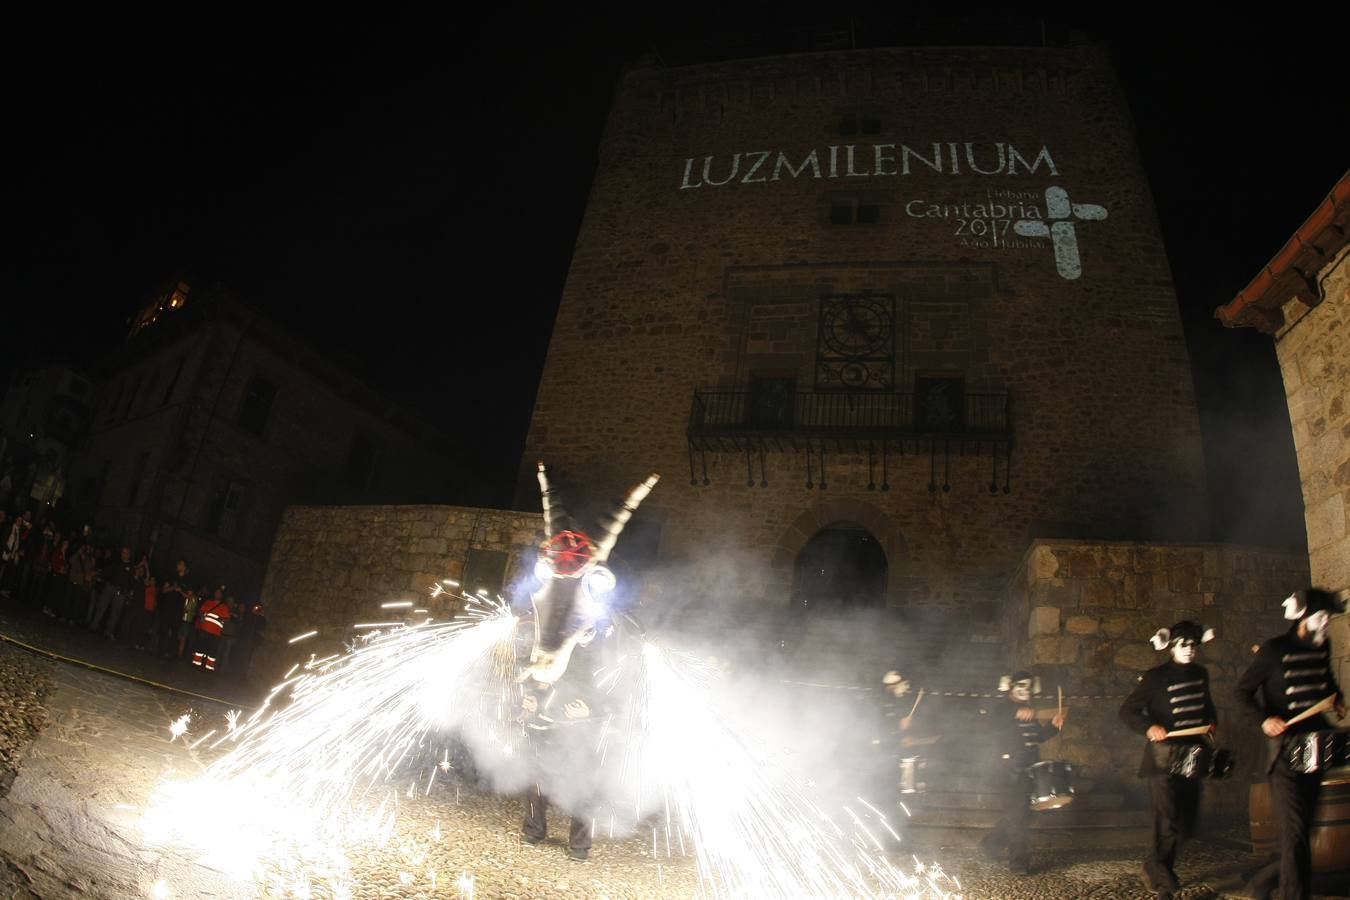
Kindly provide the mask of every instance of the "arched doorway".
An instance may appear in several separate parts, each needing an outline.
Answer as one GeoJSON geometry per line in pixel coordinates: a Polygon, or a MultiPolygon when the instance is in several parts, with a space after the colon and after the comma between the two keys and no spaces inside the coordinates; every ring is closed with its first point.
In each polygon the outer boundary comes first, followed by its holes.
{"type": "Polygon", "coordinates": [[[837,521],[823,527],[810,538],[797,554],[794,566],[791,595],[792,607],[796,612],[806,614],[825,611],[876,609],[885,606],[888,567],[885,550],[868,529],[852,521],[837,521]]]}

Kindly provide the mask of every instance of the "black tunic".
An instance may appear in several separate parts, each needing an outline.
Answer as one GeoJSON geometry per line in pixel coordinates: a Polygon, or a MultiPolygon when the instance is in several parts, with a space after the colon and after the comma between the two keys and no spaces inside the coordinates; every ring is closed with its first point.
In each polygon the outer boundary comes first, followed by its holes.
{"type": "MultiPolygon", "coordinates": [[[[1119,719],[1129,728],[1139,734],[1145,734],[1151,726],[1158,725],[1169,731],[1217,724],[1217,712],[1210,693],[1208,672],[1204,667],[1194,663],[1183,665],[1170,661],[1140,674],[1136,687],[1119,708],[1119,719]]],[[[1158,757],[1167,755],[1164,749],[1176,745],[1201,743],[1205,738],[1198,736],[1170,739],[1163,745],[1146,744],[1138,773],[1142,776],[1165,774],[1167,770],[1158,757]]]]}
{"type": "MultiPolygon", "coordinates": [[[[1287,721],[1331,694],[1343,696],[1334,676],[1331,663],[1333,657],[1330,639],[1319,646],[1299,639],[1296,624],[1289,631],[1262,644],[1251,664],[1238,682],[1236,693],[1242,711],[1258,725],[1267,718],[1277,716],[1287,721]]],[[[1331,727],[1320,713],[1289,726],[1286,734],[1296,734],[1327,729],[1331,727]]],[[[1267,772],[1273,767],[1281,747],[1281,741],[1271,741],[1267,772]]]]}
{"type": "Polygon", "coordinates": [[[994,732],[994,748],[1000,763],[1017,771],[1024,770],[1039,761],[1038,745],[1058,734],[1059,730],[1052,725],[1035,720],[1020,721],[1016,718],[1017,712],[1024,704],[1008,699],[991,710],[991,722],[994,732]]]}

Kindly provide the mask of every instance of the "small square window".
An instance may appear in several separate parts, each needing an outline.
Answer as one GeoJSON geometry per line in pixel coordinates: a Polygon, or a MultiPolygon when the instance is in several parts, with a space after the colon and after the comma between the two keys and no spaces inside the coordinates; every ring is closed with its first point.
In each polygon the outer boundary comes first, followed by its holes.
{"type": "Polygon", "coordinates": [[[839,125],[839,134],[842,136],[850,136],[858,134],[858,120],[856,116],[850,115],[841,118],[839,125]]]}
{"type": "Polygon", "coordinates": [[[259,436],[263,435],[278,389],[277,385],[262,376],[254,376],[248,384],[238,416],[238,424],[243,428],[259,436]]]}
{"type": "Polygon", "coordinates": [[[864,135],[879,135],[881,132],[881,122],[879,118],[871,117],[861,119],[861,130],[864,135]]]}
{"type": "Polygon", "coordinates": [[[846,203],[835,203],[831,205],[829,212],[829,220],[831,224],[851,224],[853,221],[853,209],[852,204],[846,203]]]}
{"type": "Polygon", "coordinates": [[[876,204],[861,203],[858,207],[856,221],[859,224],[877,224],[880,220],[880,207],[876,204]]]}

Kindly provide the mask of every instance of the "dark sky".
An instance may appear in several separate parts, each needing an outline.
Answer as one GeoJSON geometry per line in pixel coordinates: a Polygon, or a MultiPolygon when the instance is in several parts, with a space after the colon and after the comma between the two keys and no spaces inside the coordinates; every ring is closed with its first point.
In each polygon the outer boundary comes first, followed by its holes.
{"type": "Polygon", "coordinates": [[[300,20],[232,7],[184,19],[40,11],[10,25],[5,41],[7,184],[3,263],[5,365],[12,368],[59,352],[89,361],[122,338],[124,321],[150,287],[178,272],[224,282],[366,378],[374,387],[470,439],[483,478],[506,503],[551,323],[590,183],[599,133],[620,65],[655,46],[670,63],[698,61],[709,45],[734,49],[797,41],[803,33],[834,24],[864,45],[1036,38],[1040,10],[1050,39],[1075,26],[1111,46],[1138,122],[1144,164],[1156,195],[1195,364],[1219,539],[1298,546],[1303,540],[1301,503],[1279,376],[1268,337],[1220,328],[1210,315],[1264,266],[1350,165],[1350,154],[1328,136],[1344,73],[1310,22],[1212,20],[1194,27],[1132,4],[1115,10],[1018,6],[1018,22],[996,8],[931,7],[890,5],[823,23],[819,4],[798,15],[777,3],[743,7],[591,7],[554,4],[400,18],[372,6],[359,21],[329,17],[300,20]]]}

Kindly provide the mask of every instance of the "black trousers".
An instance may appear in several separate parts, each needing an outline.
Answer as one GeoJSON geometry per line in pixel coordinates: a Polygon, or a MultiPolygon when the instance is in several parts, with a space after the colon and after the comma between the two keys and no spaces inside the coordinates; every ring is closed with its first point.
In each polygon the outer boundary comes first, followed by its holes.
{"type": "Polygon", "coordinates": [[[163,656],[170,658],[177,658],[178,635],[182,625],[182,611],[181,607],[175,610],[158,606],[155,613],[154,629],[156,634],[159,652],[163,656]]]}
{"type": "MultiPolygon", "coordinates": [[[[522,825],[522,833],[525,837],[535,840],[541,840],[547,837],[547,819],[548,799],[536,784],[524,797],[524,817],[522,825]]],[[[590,818],[584,818],[574,815],[570,822],[568,845],[571,850],[589,850],[592,845],[592,822],[590,818]]]]}
{"type": "Polygon", "coordinates": [[[993,851],[1006,848],[1010,864],[1024,863],[1029,859],[1028,840],[1028,830],[1031,815],[1029,781],[1025,773],[1021,770],[1005,774],[1000,785],[1001,803],[1001,816],[990,833],[984,839],[985,846],[993,851]]]}
{"type": "Polygon", "coordinates": [[[1289,769],[1283,752],[1269,776],[1272,804],[1273,824],[1278,833],[1280,850],[1279,889],[1276,896],[1281,900],[1307,900],[1311,895],[1311,861],[1310,830],[1321,788],[1321,774],[1300,774],[1289,769]]]}
{"type": "Polygon", "coordinates": [[[1155,884],[1177,890],[1180,884],[1173,868],[1180,845],[1194,834],[1201,794],[1202,780],[1198,778],[1180,778],[1165,774],[1147,776],[1148,792],[1153,819],[1152,844],[1143,864],[1155,884]]]}

